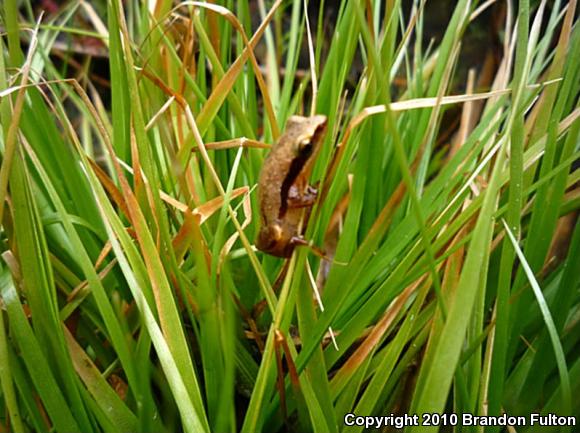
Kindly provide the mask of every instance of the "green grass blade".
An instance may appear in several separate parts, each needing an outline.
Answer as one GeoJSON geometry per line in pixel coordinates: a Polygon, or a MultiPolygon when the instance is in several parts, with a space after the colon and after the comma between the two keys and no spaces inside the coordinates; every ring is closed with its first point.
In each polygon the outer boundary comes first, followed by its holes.
{"type": "MultiPolygon", "coordinates": [[[[571,413],[571,396],[570,379],[565,357],[558,333],[548,306],[532,270],[529,265],[514,236],[504,220],[503,222],[507,234],[514,248],[534,293],[542,314],[546,327],[548,331],[555,355],[561,382],[562,399],[564,404],[563,413],[571,413]]],[[[563,429],[567,431],[571,431],[568,427],[563,429]]]]}

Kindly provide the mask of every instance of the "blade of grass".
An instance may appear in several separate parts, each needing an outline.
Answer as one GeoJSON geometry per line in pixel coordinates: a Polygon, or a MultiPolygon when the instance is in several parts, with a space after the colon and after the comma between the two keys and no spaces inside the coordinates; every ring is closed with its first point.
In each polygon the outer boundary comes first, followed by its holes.
{"type": "MultiPolygon", "coordinates": [[[[486,276],[481,274],[489,259],[489,246],[491,241],[493,226],[493,216],[496,206],[501,168],[505,160],[505,154],[502,147],[494,166],[489,185],[485,192],[481,211],[476,223],[456,292],[455,298],[450,304],[451,306],[437,345],[429,347],[432,353],[432,362],[422,367],[419,380],[423,387],[416,390],[411,407],[413,413],[439,412],[443,411],[460,353],[464,337],[478,291],[483,290],[486,276]]],[[[436,431],[437,427],[422,427],[422,429],[411,427],[410,432],[427,431],[436,431]]]]}
{"type": "MultiPolygon", "coordinates": [[[[38,393],[55,428],[60,431],[81,431],[52,372],[45,356],[34,333],[27,320],[13,282],[5,279],[2,289],[2,298],[5,304],[12,332],[19,346],[22,356],[35,388],[38,393]]],[[[18,170],[17,165],[13,168],[18,170]]]]}
{"type": "MultiPolygon", "coordinates": [[[[527,278],[531,286],[535,297],[542,313],[545,325],[548,331],[556,359],[560,378],[563,406],[563,413],[571,413],[571,398],[570,379],[562,346],[555,324],[541,289],[525,257],[508,225],[502,220],[503,225],[523,268],[527,278]]],[[[571,431],[569,426],[565,426],[562,431],[571,431]]]]}

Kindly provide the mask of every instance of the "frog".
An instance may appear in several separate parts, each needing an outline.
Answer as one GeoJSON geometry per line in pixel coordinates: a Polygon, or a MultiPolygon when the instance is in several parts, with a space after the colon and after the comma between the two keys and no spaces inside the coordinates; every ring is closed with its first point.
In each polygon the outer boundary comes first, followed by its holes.
{"type": "Polygon", "coordinates": [[[302,218],[308,215],[317,198],[317,189],[308,182],[326,133],[327,117],[323,115],[304,116],[292,115],[288,119],[283,133],[271,149],[264,162],[259,175],[258,186],[258,198],[260,214],[260,229],[255,243],[258,250],[277,257],[287,258],[291,256],[296,246],[302,244],[307,244],[302,236],[303,227],[302,218]]]}

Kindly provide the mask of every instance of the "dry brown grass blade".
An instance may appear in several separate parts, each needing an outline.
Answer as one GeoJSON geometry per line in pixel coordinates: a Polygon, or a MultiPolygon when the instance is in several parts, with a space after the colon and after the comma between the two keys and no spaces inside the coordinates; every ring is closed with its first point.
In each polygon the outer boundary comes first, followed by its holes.
{"type": "Polygon", "coordinates": [[[192,248],[195,253],[198,254],[197,260],[201,261],[198,259],[203,258],[203,263],[205,264],[207,276],[211,274],[212,263],[213,261],[212,253],[209,248],[207,243],[201,231],[201,226],[195,217],[193,220],[193,239],[192,248]]]}
{"type": "MultiPolygon", "coordinates": [[[[455,296],[455,290],[458,284],[460,275],[465,257],[465,245],[463,245],[450,255],[443,264],[444,268],[442,286],[442,294],[445,305],[448,305],[455,296]]],[[[472,228],[475,224],[475,217],[472,218],[461,228],[448,245],[443,246],[441,252],[447,251],[453,249],[455,245],[457,245],[470,233],[472,228]]],[[[441,311],[439,309],[436,314],[440,315],[441,311]]]]}
{"type": "Polygon", "coordinates": [[[187,104],[185,100],[182,95],[175,91],[165,84],[161,78],[160,78],[146,66],[141,69],[141,73],[154,84],[162,91],[168,96],[175,98],[176,101],[183,109],[187,104]]]}
{"type": "MultiPolygon", "coordinates": [[[[193,234],[194,224],[201,225],[212,215],[223,206],[224,200],[222,197],[217,197],[192,210],[182,203],[172,198],[171,204],[184,213],[184,222],[172,242],[175,253],[178,260],[182,259],[187,249],[193,240],[193,234]]],[[[249,191],[249,187],[240,187],[232,191],[231,195],[231,199],[236,198],[242,195],[247,195],[249,191]]]]}
{"type": "MultiPolygon", "coordinates": [[[[200,131],[202,135],[209,124],[211,119],[215,114],[223,102],[233,86],[237,78],[242,70],[245,63],[251,55],[250,52],[253,50],[265,31],[275,12],[281,4],[283,0],[277,0],[271,8],[267,15],[257,30],[249,41],[241,54],[234,62],[216,86],[208,99],[204,105],[196,120],[200,127],[200,131]]],[[[257,76],[260,74],[258,70],[257,76]]]]}
{"type": "Polygon", "coordinates": [[[284,376],[284,372],[282,360],[282,344],[284,340],[284,337],[279,330],[275,330],[274,344],[274,348],[277,370],[276,386],[280,397],[280,405],[284,422],[287,423],[287,411],[286,394],[284,376]]]}
{"type": "MultiPolygon", "coordinates": [[[[252,66],[261,94],[265,110],[271,126],[273,138],[276,140],[280,134],[271,100],[266,83],[264,82],[259,65],[253,51],[255,46],[254,37],[249,41],[242,25],[234,14],[226,8],[222,6],[204,2],[190,1],[184,1],[177,6],[174,10],[182,6],[190,5],[207,9],[224,17],[234,28],[240,35],[244,44],[245,48],[242,55],[246,52],[252,66]]],[[[276,9],[278,5],[274,5],[272,10],[276,9]]],[[[266,23],[270,20],[266,19],[266,23]]],[[[236,76],[233,81],[238,77],[236,76]]]]}
{"type": "MultiPolygon", "coordinates": [[[[224,201],[222,197],[216,197],[201,205],[191,210],[184,204],[172,198],[171,204],[185,214],[183,224],[173,239],[173,248],[178,261],[182,259],[193,240],[194,232],[193,234],[194,224],[201,225],[211,216],[223,206],[224,201]]],[[[250,189],[246,186],[232,190],[231,199],[235,198],[245,194],[247,196],[250,189]]]]}
{"type": "Polygon", "coordinates": [[[276,330],[276,337],[281,339],[281,343],[285,356],[287,364],[290,381],[296,394],[300,393],[300,385],[298,372],[288,344],[287,340],[284,336],[280,330],[276,330]]]}
{"type": "MultiPolygon", "coordinates": [[[[469,101],[463,104],[459,129],[452,142],[450,151],[447,157],[448,162],[456,154],[466,140],[475,124],[473,105],[473,101],[469,101]]],[[[468,95],[473,93],[475,78],[475,69],[469,69],[466,87],[466,94],[468,95]]]]}
{"type": "Polygon", "coordinates": [[[107,241],[103,247],[95,263],[95,269],[99,269],[109,253],[112,249],[112,247],[111,243],[108,239],[107,241]]]}
{"type": "Polygon", "coordinates": [[[124,215],[129,219],[129,211],[125,200],[122,193],[119,190],[113,181],[97,163],[90,159],[89,158],[89,162],[93,171],[113,201],[119,208],[124,215]]]}
{"type": "Polygon", "coordinates": [[[161,251],[161,240],[160,235],[157,204],[149,183],[145,177],[144,173],[141,168],[139,151],[137,146],[136,137],[134,131],[134,123],[133,122],[130,131],[130,141],[132,156],[134,179],[135,196],[138,202],[142,204],[142,208],[150,215],[150,220],[152,223],[151,231],[155,238],[156,247],[158,251],[161,251]]]}
{"type": "Polygon", "coordinates": [[[274,342],[277,368],[277,385],[280,396],[281,405],[284,421],[287,422],[287,412],[286,393],[284,377],[285,376],[283,366],[281,354],[283,351],[291,384],[296,397],[300,396],[301,392],[299,377],[297,369],[285,336],[280,330],[276,329],[274,342]]]}
{"type": "Polygon", "coordinates": [[[22,68],[22,77],[12,112],[12,118],[8,127],[5,138],[4,151],[2,162],[0,169],[0,221],[3,221],[4,206],[13,158],[17,149],[17,141],[21,114],[24,107],[25,97],[25,91],[28,81],[33,58],[38,41],[38,31],[43,14],[40,14],[32,35],[30,44],[26,59],[22,68]]]}
{"type": "Polygon", "coordinates": [[[365,0],[365,7],[367,24],[372,42],[375,43],[376,39],[375,30],[373,22],[373,6],[370,0],[365,0]]]}
{"type": "MultiPolygon", "coordinates": [[[[115,390],[127,389],[127,384],[123,382],[124,385],[118,386],[115,389],[109,386],[103,387],[102,371],[100,372],[90,357],[86,353],[76,340],[69,330],[63,325],[63,331],[68,348],[71,355],[71,359],[75,370],[91,394],[102,396],[103,392],[106,392],[111,398],[111,394],[118,392],[115,390]]],[[[122,400],[122,395],[116,394],[122,400]]]]}
{"type": "Polygon", "coordinates": [[[367,239],[372,239],[377,236],[382,236],[385,232],[391,221],[398,206],[405,195],[406,189],[404,182],[401,182],[377,217],[367,235],[367,239]]]}
{"type": "Polygon", "coordinates": [[[182,261],[184,256],[194,239],[194,233],[195,225],[200,225],[200,215],[196,215],[188,212],[184,216],[184,221],[180,229],[173,239],[172,242],[172,246],[176,259],[179,264],[182,261]]]}
{"type": "MultiPolygon", "coordinates": [[[[574,22],[577,0],[570,0],[567,5],[567,10],[556,47],[554,58],[546,75],[548,81],[557,79],[561,76],[567,54],[569,54],[568,50],[572,28],[574,22]]],[[[538,138],[542,136],[547,129],[549,116],[536,116],[542,111],[544,107],[553,105],[557,96],[557,89],[550,89],[549,91],[543,92],[538,102],[534,108],[534,112],[530,117],[531,121],[526,125],[526,132],[531,134],[529,143],[533,144],[538,138]]]]}
{"type": "MultiPolygon", "coordinates": [[[[67,303],[71,303],[74,299],[76,301],[79,296],[85,297],[90,293],[87,291],[85,292],[86,289],[88,289],[88,281],[84,280],[78,285],[73,289],[67,297],[67,303]]],[[[97,275],[101,281],[107,276],[117,263],[116,259],[114,259],[106,265],[104,269],[100,271],[97,275]]]]}
{"type": "MultiPolygon", "coordinates": [[[[245,218],[241,225],[241,229],[243,230],[248,227],[252,220],[252,211],[250,197],[247,187],[245,187],[247,190],[242,202],[242,207],[245,217],[245,218]]],[[[235,242],[239,236],[239,232],[236,231],[231,235],[225,243],[220,252],[219,258],[218,275],[222,265],[226,257],[229,253],[235,242]]]]}
{"type": "Polygon", "coordinates": [[[237,295],[232,293],[233,300],[237,307],[240,314],[249,327],[250,331],[245,331],[245,335],[249,338],[253,339],[258,347],[260,354],[264,353],[265,346],[263,338],[258,329],[256,322],[250,313],[245,307],[240,300],[237,295]]]}
{"type": "MultiPolygon", "coordinates": [[[[257,140],[251,139],[244,137],[232,139],[215,142],[204,143],[206,148],[212,150],[220,150],[236,148],[244,147],[247,148],[258,148],[267,149],[271,148],[271,145],[257,140]]],[[[197,147],[192,150],[197,152],[197,147]]]]}
{"type": "MultiPolygon", "coordinates": [[[[219,209],[223,206],[224,200],[220,195],[193,209],[191,209],[183,203],[164,193],[162,193],[162,199],[180,211],[186,214],[190,214],[198,216],[200,219],[200,224],[202,224],[219,209]]],[[[231,195],[231,200],[249,192],[249,188],[246,186],[232,190],[231,195]]]]}
{"type": "MultiPolygon", "coordinates": [[[[159,193],[162,200],[176,209],[184,213],[189,212],[199,213],[202,217],[203,223],[217,208],[221,207],[221,204],[216,204],[215,200],[222,200],[221,197],[211,200],[196,208],[192,211],[189,206],[160,190],[159,193]]],[[[92,168],[107,192],[113,200],[121,209],[124,214],[129,218],[128,213],[127,205],[122,194],[109,176],[93,161],[89,160],[92,168]]],[[[247,192],[248,187],[240,187],[233,191],[233,198],[237,197],[247,192]]],[[[121,167],[125,168],[129,173],[133,174],[134,170],[128,166],[121,160],[117,160],[121,167]]],[[[146,178],[142,177],[145,182],[147,182],[146,178]]]]}

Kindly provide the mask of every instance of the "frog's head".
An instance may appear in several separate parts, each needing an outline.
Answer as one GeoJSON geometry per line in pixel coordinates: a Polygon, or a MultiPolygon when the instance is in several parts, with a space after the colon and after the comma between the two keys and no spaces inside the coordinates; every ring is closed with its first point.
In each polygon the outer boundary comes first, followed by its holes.
{"type": "Polygon", "coordinates": [[[306,185],[312,171],[316,157],[320,150],[326,132],[327,118],[323,114],[309,117],[292,116],[288,119],[286,137],[285,141],[291,145],[292,153],[292,158],[288,167],[280,189],[281,202],[278,217],[283,218],[287,208],[288,195],[291,187],[300,184],[300,193],[302,193],[301,189],[306,185]]]}
{"type": "Polygon", "coordinates": [[[327,122],[327,117],[323,115],[318,115],[306,117],[294,115],[289,117],[286,126],[286,132],[292,137],[290,141],[295,147],[294,149],[296,156],[301,158],[305,162],[317,153],[325,135],[327,122]]]}

